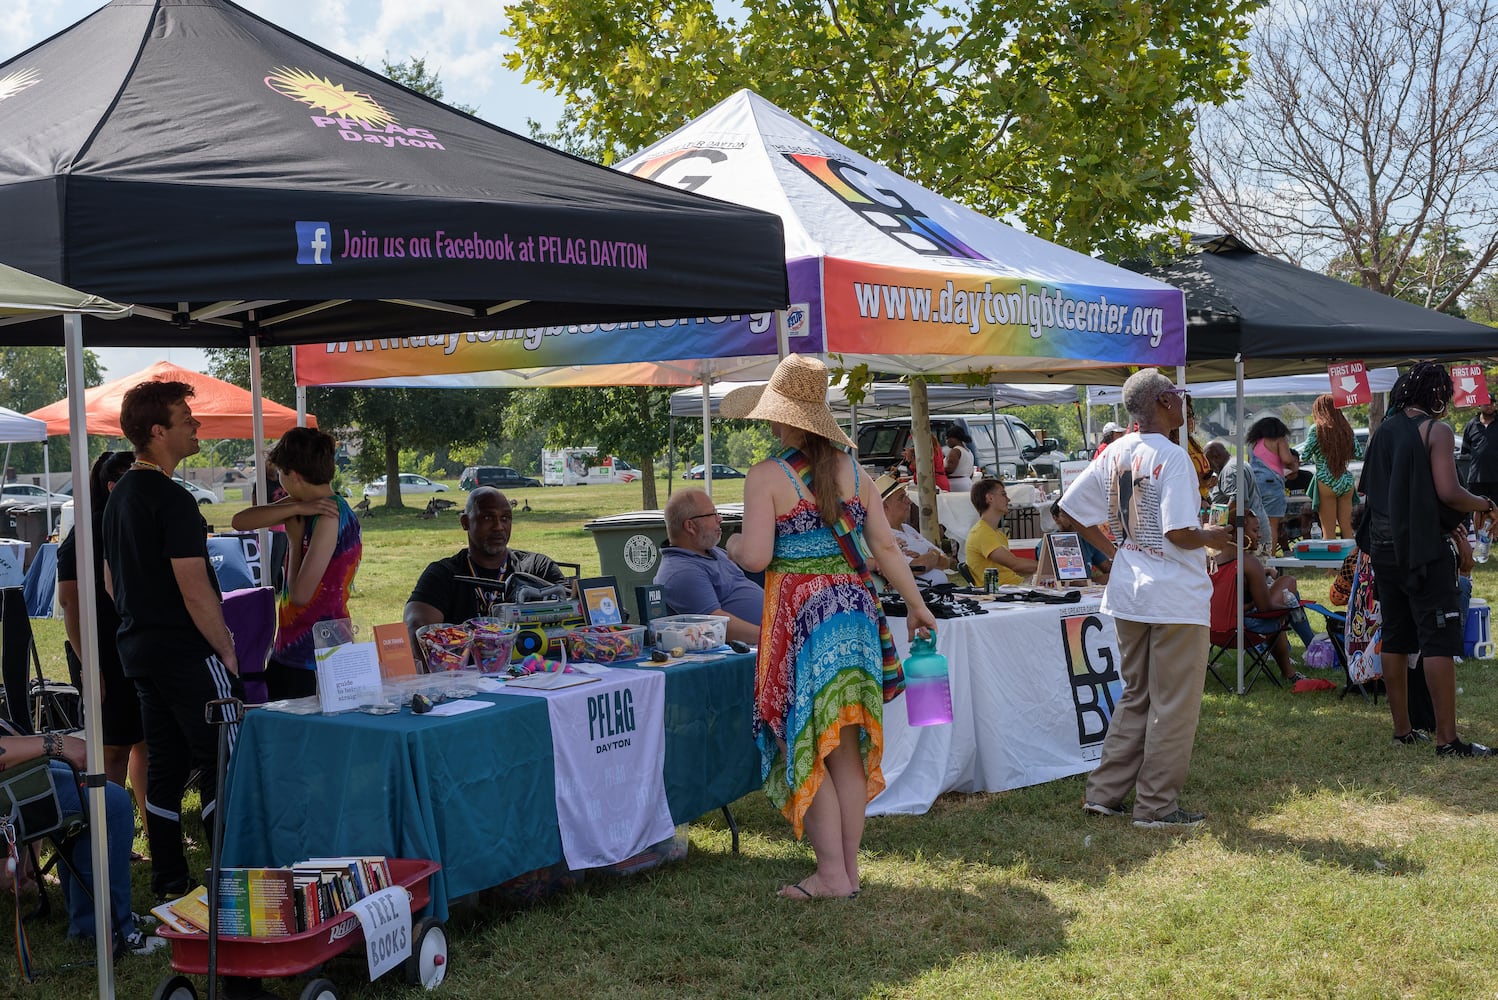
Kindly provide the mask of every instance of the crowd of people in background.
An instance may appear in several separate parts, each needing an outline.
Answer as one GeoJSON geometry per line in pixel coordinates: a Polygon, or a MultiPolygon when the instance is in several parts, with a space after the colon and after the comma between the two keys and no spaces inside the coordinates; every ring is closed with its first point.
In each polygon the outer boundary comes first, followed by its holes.
{"type": "MultiPolygon", "coordinates": [[[[1286,478],[1314,463],[1310,503],[1324,539],[1357,538],[1332,589],[1333,601],[1350,604],[1349,650],[1377,651],[1390,710],[1394,745],[1432,744],[1440,757],[1479,757],[1495,752],[1456,732],[1454,659],[1462,652],[1471,569],[1483,557],[1498,516],[1498,407],[1485,403],[1461,432],[1465,487],[1455,465],[1456,435],[1444,420],[1454,393],[1448,369],[1432,362],[1415,365],[1395,383],[1390,410],[1363,454],[1355,433],[1329,394],[1313,403],[1311,426],[1298,453],[1283,420],[1261,415],[1247,430],[1248,460],[1240,463],[1222,439],[1201,443],[1191,397],[1153,368],[1132,375],[1122,388],[1129,428],[1115,422],[1087,465],[1048,509],[1057,530],[1077,532],[1092,580],[1105,585],[1102,609],[1116,624],[1124,685],[1097,767],[1087,780],[1084,810],[1152,828],[1194,827],[1205,814],[1187,809],[1182,800],[1202,698],[1213,586],[1241,566],[1247,629],[1272,636],[1271,652],[1284,682],[1300,681],[1285,632],[1268,619],[1288,609],[1293,630],[1308,647],[1313,639],[1293,578],[1276,574],[1256,552],[1275,553],[1287,511],[1286,478]],[[1408,670],[1419,659],[1433,721],[1429,732],[1411,723],[1408,670]],[[1231,516],[1242,500],[1241,545],[1231,516]],[[1484,551],[1468,545],[1469,517],[1484,551]]],[[[892,588],[907,607],[912,638],[935,627],[919,584],[941,585],[956,561],[909,524],[911,503],[898,475],[869,476],[826,405],[827,371],[818,360],[791,355],[778,366],[768,386],[734,390],[721,404],[724,415],[768,421],[783,450],[747,473],[743,527],[722,548],[722,515],[700,489],[676,492],[664,511],[668,540],[656,580],[674,613],[702,613],[728,618],[728,636],[758,646],[753,734],[761,754],[765,793],[811,844],[817,865],[810,876],[780,889],[791,900],[856,897],[865,804],[882,789],[883,704],[899,693],[903,679],[877,591],[892,588]]],[[[206,823],[217,808],[219,728],[205,720],[204,706],[242,692],[234,638],[226,623],[194,500],[170,478],[182,460],[198,449],[191,387],[150,381],[129,391],[120,420],[133,450],[104,453],[91,469],[88,512],[101,543],[96,549],[99,662],[112,872],[124,872],[114,910],[122,950],[147,951],[151,945],[128,908],[129,800],[121,786],[133,784],[149,844],[152,891],[164,898],[184,893],[198,880],[188,871],[180,812],[189,770],[198,772],[206,823]]],[[[277,637],[265,676],[273,699],[316,694],[313,633],[319,623],[344,619],[363,548],[358,517],[332,488],[334,440],[317,430],[293,429],[270,452],[283,494],[272,502],[239,511],[233,527],[284,530],[289,543],[278,602],[277,637]]],[[[543,588],[564,582],[550,557],[510,547],[513,505],[497,489],[470,491],[460,521],[468,544],[422,573],[404,609],[413,649],[421,626],[489,612],[518,582],[543,588]]],[[[1007,484],[982,477],[971,440],[956,426],[945,432],[946,450],[932,434],[930,475],[939,488],[966,492],[979,519],[965,538],[967,568],[978,582],[992,569],[1002,584],[1030,583],[1038,561],[1012,551],[1003,517],[1010,511],[1007,484]]],[[[58,554],[70,663],[76,672],[81,621],[76,553],[71,534],[58,554]]],[[[81,766],[81,743],[44,736],[34,743],[0,741],[0,751],[81,766]]],[[[93,911],[69,888],[70,932],[88,937],[93,911]]]]}

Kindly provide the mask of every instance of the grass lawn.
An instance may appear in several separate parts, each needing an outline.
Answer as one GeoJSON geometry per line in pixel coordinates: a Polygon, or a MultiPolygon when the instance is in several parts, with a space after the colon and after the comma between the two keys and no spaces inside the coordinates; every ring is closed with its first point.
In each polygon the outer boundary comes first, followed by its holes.
{"type": "MultiPolygon", "coordinates": [[[[1137,830],[1126,821],[1083,816],[1081,777],[999,794],[944,796],[927,816],[874,818],[864,835],[864,891],[857,901],[790,902],[775,897],[775,888],[809,873],[811,856],[759,793],[737,803],[743,853],[734,857],[722,819],[711,815],[692,825],[688,859],[631,879],[589,878],[579,890],[526,909],[458,908],[450,925],[448,996],[514,998],[758,997],[1285,998],[1486,997],[1497,996],[1498,908],[1498,761],[1437,761],[1431,749],[1392,748],[1387,709],[1325,693],[1296,695],[1261,683],[1246,697],[1225,694],[1209,682],[1184,804],[1212,815],[1192,836],[1137,830]]],[[[420,568],[463,544],[454,513],[429,521],[378,510],[364,521],[366,552],[353,613],[363,626],[395,620],[420,568]]],[[[514,543],[598,569],[597,555],[581,521],[639,506],[638,486],[516,490],[534,509],[517,517],[514,543]]],[[[32,926],[33,953],[46,976],[26,990],[11,970],[0,974],[0,995],[64,999],[92,995],[93,984],[92,951],[63,941],[58,923],[32,926]]],[[[1470,738],[1498,742],[1498,663],[1470,661],[1459,667],[1461,728],[1470,738]]],[[[118,996],[146,997],[169,969],[165,954],[120,962],[118,996]]],[[[327,971],[348,997],[411,995],[394,982],[366,986],[362,954],[334,962],[327,971]]],[[[61,623],[34,622],[49,672],[61,672],[61,623]]],[[[1498,562],[1477,573],[1476,596],[1498,601],[1498,562]]],[[[149,897],[144,866],[136,866],[136,898],[142,909],[149,897]]],[[[1330,573],[1303,586],[1307,596],[1324,597],[1330,573]]],[[[719,499],[737,499],[743,481],[720,484],[719,499]]],[[[266,983],[285,997],[295,997],[302,984],[266,983]]],[[[213,523],[226,523],[233,506],[208,508],[213,523]]]]}

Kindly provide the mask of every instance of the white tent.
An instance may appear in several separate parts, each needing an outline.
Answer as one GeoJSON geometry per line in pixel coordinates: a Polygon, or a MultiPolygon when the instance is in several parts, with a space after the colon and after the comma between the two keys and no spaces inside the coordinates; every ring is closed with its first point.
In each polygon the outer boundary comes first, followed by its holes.
{"type": "MultiPolygon", "coordinates": [[[[68,347],[67,376],[72,412],[71,446],[74,496],[86,495],[88,467],[87,436],[84,430],[81,314],[113,319],[128,316],[132,308],[89,295],[0,264],[0,342],[4,342],[4,324],[51,315],[63,316],[65,338],[68,347]]],[[[88,811],[96,819],[89,825],[96,927],[111,927],[110,899],[106,834],[101,733],[97,707],[100,703],[99,675],[96,669],[83,670],[88,780],[88,811]]],[[[79,656],[89,668],[98,663],[98,642],[92,550],[95,543],[85,517],[78,533],[77,545],[82,649],[79,656]]],[[[95,947],[100,996],[114,996],[112,940],[105,934],[98,934],[95,947]]]]}
{"type": "MultiPolygon", "coordinates": [[[[994,383],[975,386],[947,384],[929,384],[926,388],[931,411],[955,412],[997,406],[1049,404],[1068,404],[1076,401],[1076,387],[1072,385],[1015,385],[994,383]]],[[[859,415],[885,415],[908,412],[910,407],[909,385],[893,382],[877,382],[868,386],[864,400],[855,408],[839,385],[829,389],[828,404],[835,414],[845,417],[856,411],[859,415]]],[[[671,416],[696,416],[702,413],[703,395],[699,389],[684,389],[673,393],[671,399],[671,416]]],[[[764,382],[714,382],[709,391],[711,416],[717,416],[722,398],[735,388],[746,385],[760,385],[764,382]]]]}
{"type": "MultiPolygon", "coordinates": [[[[1330,377],[1325,373],[1308,373],[1299,375],[1260,377],[1243,380],[1242,392],[1244,396],[1319,395],[1331,392],[1330,377]]],[[[1235,398],[1238,392],[1236,380],[1192,382],[1188,381],[1187,387],[1194,399],[1235,398]]],[[[1373,393],[1383,393],[1391,390],[1398,376],[1398,368],[1382,367],[1367,371],[1370,388],[1373,393]]],[[[1121,388],[1114,386],[1091,386],[1086,389],[1086,400],[1091,404],[1115,404],[1121,402],[1121,388]]]]}
{"type": "Polygon", "coordinates": [[[28,443],[45,441],[47,437],[47,428],[45,422],[24,415],[0,405],[0,442],[8,443],[28,443]]]}
{"type": "Polygon", "coordinates": [[[1004,373],[1011,382],[1066,371],[1145,365],[1176,366],[1185,360],[1185,301],[1180,289],[1023,233],[919,186],[745,90],[731,96],[669,136],[622,162],[618,169],[707,196],[776,213],[784,223],[791,306],[777,313],[453,335],[449,337],[362,341],[296,349],[297,380],[302,385],[428,385],[689,384],[698,382],[703,359],[710,359],[715,378],[767,378],[781,350],[837,356],[838,363],[894,374],[1004,373]],[[580,366],[623,366],[586,373],[580,366]],[[643,363],[657,367],[651,371],[628,370],[643,363]]]}
{"type": "MultiPolygon", "coordinates": [[[[44,447],[48,436],[45,422],[29,417],[0,405],[0,442],[6,445],[4,461],[0,463],[0,471],[9,470],[10,446],[14,443],[44,443],[43,456],[45,489],[51,490],[50,464],[48,450],[44,447]]],[[[47,516],[49,527],[51,523],[51,502],[49,497],[47,516]]]]}

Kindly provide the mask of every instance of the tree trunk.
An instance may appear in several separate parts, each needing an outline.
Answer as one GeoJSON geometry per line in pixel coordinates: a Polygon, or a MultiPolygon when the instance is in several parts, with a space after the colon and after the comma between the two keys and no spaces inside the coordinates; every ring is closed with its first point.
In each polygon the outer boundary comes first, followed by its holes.
{"type": "Polygon", "coordinates": [[[934,443],[930,426],[929,407],[925,383],[920,377],[912,376],[909,381],[911,416],[911,433],[914,446],[916,467],[913,471],[918,487],[921,530],[923,535],[933,543],[940,544],[940,534],[936,505],[937,486],[931,472],[934,443]]]}
{"type": "Polygon", "coordinates": [[[642,509],[651,510],[660,509],[658,498],[658,487],[653,456],[647,455],[640,460],[640,469],[642,473],[642,509]]]}
{"type": "Polygon", "coordinates": [[[400,493],[399,466],[399,442],[397,433],[394,428],[387,428],[384,439],[385,449],[386,487],[387,494],[385,506],[392,508],[404,508],[400,493]]]}
{"type": "MultiPolygon", "coordinates": [[[[637,457],[642,474],[642,497],[643,509],[650,510],[659,509],[653,455],[647,454],[637,457]]],[[[652,396],[648,386],[634,386],[638,414],[643,426],[651,426],[654,419],[651,409],[652,396]]]]}
{"type": "Polygon", "coordinates": [[[1388,393],[1373,393],[1369,405],[1368,416],[1370,439],[1373,432],[1379,425],[1386,414],[1388,393]]]}

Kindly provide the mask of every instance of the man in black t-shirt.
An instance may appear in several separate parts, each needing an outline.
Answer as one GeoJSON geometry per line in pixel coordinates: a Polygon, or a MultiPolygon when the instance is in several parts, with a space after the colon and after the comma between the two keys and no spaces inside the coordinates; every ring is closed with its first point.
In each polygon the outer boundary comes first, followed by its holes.
{"type": "Polygon", "coordinates": [[[183,791],[193,767],[201,770],[202,821],[209,825],[216,805],[218,730],[203,717],[207,701],[242,696],[233,638],[225,624],[218,585],[208,557],[205,525],[192,496],[171,479],[179,460],[198,452],[197,424],[186,401],[194,391],[182,382],[150,381],[133,387],[123,400],[119,422],[135,449],[136,461],[114,487],[104,511],[104,547],[107,577],[121,623],[116,641],[125,673],[137,685],[148,751],[146,830],[150,846],[153,890],[163,898],[184,894],[195,884],[184,855],[180,814],[183,791]]]}
{"type": "Polygon", "coordinates": [[[510,502],[503,493],[492,487],[478,487],[470,493],[460,522],[468,536],[468,546],[451,557],[435,561],[424,570],[405,607],[404,616],[413,652],[420,649],[414,633],[425,625],[443,622],[462,623],[473,617],[489,615],[491,607],[501,602],[501,590],[458,581],[456,577],[476,577],[505,583],[515,573],[527,574],[557,585],[566,579],[557,564],[545,555],[509,548],[513,514],[510,502]]]}

